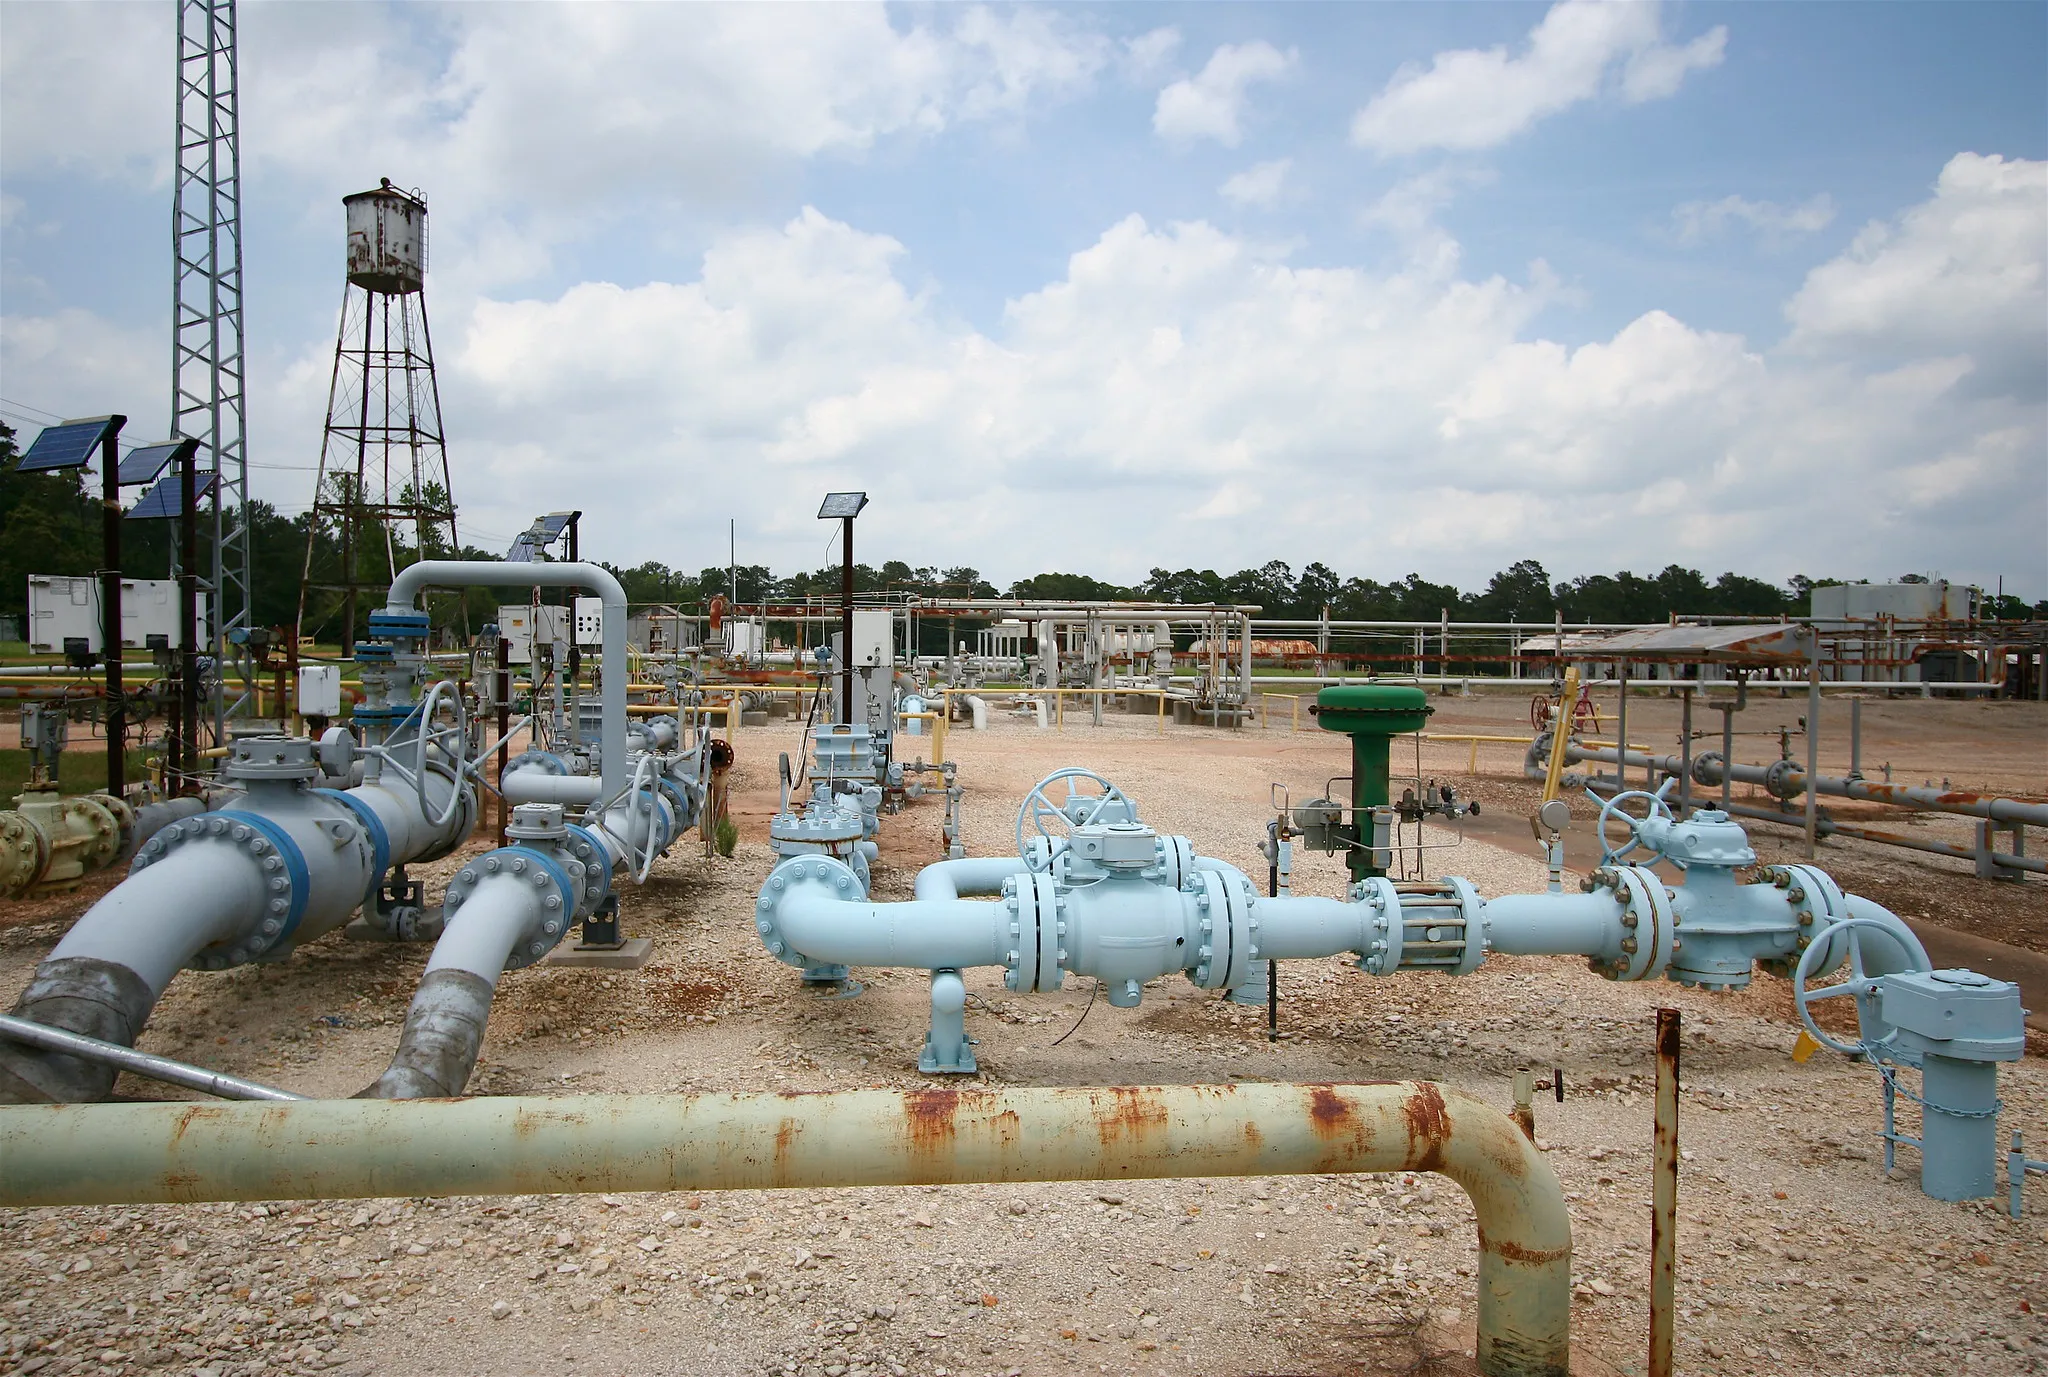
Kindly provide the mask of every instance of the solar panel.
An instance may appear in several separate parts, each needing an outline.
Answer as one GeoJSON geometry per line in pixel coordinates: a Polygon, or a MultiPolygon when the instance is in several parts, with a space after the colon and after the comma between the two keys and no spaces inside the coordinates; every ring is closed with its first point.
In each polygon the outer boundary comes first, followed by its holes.
{"type": "MultiPolygon", "coordinates": [[[[172,475],[157,483],[127,515],[128,519],[162,519],[183,516],[181,475],[172,475]]],[[[194,500],[202,500],[212,490],[217,476],[210,471],[195,475],[194,500]]]]}
{"type": "Polygon", "coordinates": [[[543,547],[553,542],[580,513],[576,512],[552,512],[541,518],[537,524],[543,537],[540,543],[543,547]]]}
{"type": "Polygon", "coordinates": [[[509,562],[532,562],[533,556],[532,531],[521,533],[514,541],[505,559],[509,562]]]}
{"type": "Polygon", "coordinates": [[[95,457],[102,442],[111,434],[117,434],[125,419],[117,415],[78,421],[70,421],[44,428],[16,467],[16,472],[53,471],[83,466],[95,457]]]}
{"type": "Polygon", "coordinates": [[[856,517],[868,501],[865,492],[828,493],[821,505],[818,515],[819,519],[848,519],[856,517]]]}
{"type": "Polygon", "coordinates": [[[185,453],[197,451],[199,441],[189,438],[138,447],[121,460],[118,471],[119,486],[133,486],[150,483],[158,477],[168,465],[182,461],[185,453]]]}

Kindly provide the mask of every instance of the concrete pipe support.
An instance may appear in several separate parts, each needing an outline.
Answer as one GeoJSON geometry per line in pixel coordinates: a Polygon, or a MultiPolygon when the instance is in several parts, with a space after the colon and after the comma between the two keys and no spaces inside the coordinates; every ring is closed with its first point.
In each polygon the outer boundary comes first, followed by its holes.
{"type": "Polygon", "coordinates": [[[1571,1231],[1562,1190],[1549,1164],[1500,1110],[1430,1082],[1371,1085],[1262,1085],[534,1098],[495,1097],[432,1103],[313,1101],[256,1105],[146,1104],[0,1109],[0,1204],[16,1206],[365,1197],[1144,1179],[1416,1170],[1443,1173],[1467,1192],[1478,1220],[1477,1367],[1489,1377],[1566,1377],[1569,1367],[1571,1231]]]}

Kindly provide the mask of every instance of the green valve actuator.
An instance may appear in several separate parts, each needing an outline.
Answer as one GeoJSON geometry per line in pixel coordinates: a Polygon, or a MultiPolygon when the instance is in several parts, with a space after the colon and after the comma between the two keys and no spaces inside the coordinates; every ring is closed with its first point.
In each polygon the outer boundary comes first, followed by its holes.
{"type": "MultiPolygon", "coordinates": [[[[1326,687],[1319,691],[1313,711],[1322,729],[1350,735],[1352,744],[1352,805],[1355,824],[1367,827],[1373,809],[1390,805],[1390,738],[1421,730],[1433,712],[1421,687],[1408,684],[1369,683],[1326,687]]],[[[1377,854],[1368,847],[1352,847],[1346,861],[1354,881],[1384,874],[1384,867],[1374,864],[1377,854]]]]}

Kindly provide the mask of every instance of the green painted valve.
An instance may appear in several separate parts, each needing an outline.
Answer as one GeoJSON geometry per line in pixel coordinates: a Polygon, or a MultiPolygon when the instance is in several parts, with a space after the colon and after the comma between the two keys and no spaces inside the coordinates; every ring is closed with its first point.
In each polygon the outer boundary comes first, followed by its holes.
{"type": "MultiPolygon", "coordinates": [[[[1358,825],[1366,826],[1369,809],[1390,804],[1390,738],[1422,729],[1433,711],[1421,686],[1406,684],[1368,683],[1325,687],[1318,693],[1314,714],[1323,729],[1350,735],[1352,742],[1352,805],[1358,825]]],[[[1349,854],[1349,867],[1355,880],[1383,873],[1372,861],[1371,850],[1354,847],[1349,854]]]]}

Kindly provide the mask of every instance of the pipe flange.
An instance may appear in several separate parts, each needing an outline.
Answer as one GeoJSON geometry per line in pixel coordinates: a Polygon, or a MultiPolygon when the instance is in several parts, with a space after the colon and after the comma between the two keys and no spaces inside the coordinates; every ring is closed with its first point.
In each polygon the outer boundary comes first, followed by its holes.
{"type": "Polygon", "coordinates": [[[552,856],[537,847],[509,846],[487,854],[463,868],[447,885],[443,899],[444,926],[454,921],[461,907],[485,884],[509,884],[533,890],[537,899],[531,910],[528,923],[512,946],[502,969],[516,971],[541,959],[563,938],[574,916],[582,882],[581,863],[567,856],[552,856]]]}
{"type": "Polygon", "coordinates": [[[1615,864],[1606,868],[1612,877],[1614,900],[1623,907],[1619,917],[1625,934],[1620,941],[1620,955],[1604,965],[1597,956],[1588,962],[1595,971],[1609,979],[1632,981],[1654,978],[1666,971],[1672,957],[1677,926],[1670,893],[1659,876],[1647,867],[1615,864]]]}
{"type": "Polygon", "coordinates": [[[1202,989],[1233,988],[1242,982],[1256,957],[1256,921],[1252,915],[1252,896],[1248,886],[1237,883],[1234,878],[1218,871],[1202,870],[1194,872],[1184,890],[1193,894],[1200,918],[1196,962],[1188,974],[1192,982],[1202,989]]]}
{"type": "Polygon", "coordinates": [[[1030,878],[1011,875],[1002,881],[1001,902],[1008,914],[1007,929],[1010,943],[1006,953],[1005,987],[1014,992],[1030,992],[1036,990],[1039,973],[1040,923],[1035,887],[1019,881],[1030,878]]]}
{"type": "Polygon", "coordinates": [[[135,841],[135,832],[138,814],[136,809],[118,796],[102,792],[90,795],[90,801],[109,812],[115,822],[119,837],[118,845],[114,852],[94,864],[101,865],[130,853],[135,841]]]}
{"type": "Polygon", "coordinates": [[[570,772],[568,765],[560,756],[552,752],[530,748],[506,762],[501,773],[501,778],[508,778],[518,772],[530,770],[548,776],[567,776],[570,772]]]}
{"type": "Polygon", "coordinates": [[[561,845],[584,868],[582,892],[576,915],[579,919],[595,911],[612,892],[612,873],[609,853],[590,830],[577,824],[566,824],[566,840],[561,845]]]}
{"type": "Polygon", "coordinates": [[[305,860],[295,840],[274,822],[257,814],[223,809],[179,820],[159,831],[139,851],[131,866],[131,875],[166,858],[175,850],[197,846],[222,848],[245,858],[257,868],[264,893],[261,916],[251,929],[201,949],[187,964],[195,970],[220,970],[250,962],[289,944],[311,898],[311,883],[305,860]]]}
{"type": "Polygon", "coordinates": [[[18,898],[39,880],[47,868],[51,855],[48,839],[43,830],[18,812],[0,813],[0,897],[18,898]]]}
{"type": "Polygon", "coordinates": [[[1691,765],[1692,780],[1703,786],[1713,787],[1721,784],[1725,758],[1721,752],[1714,750],[1706,750],[1694,756],[1691,765]]]}
{"type": "Polygon", "coordinates": [[[1789,979],[1806,949],[1818,938],[1831,943],[1833,949],[1822,953],[1808,974],[1815,979],[1833,973],[1847,956],[1848,942],[1823,936],[1833,925],[1849,917],[1847,895],[1825,870],[1805,864],[1773,866],[1767,873],[1784,898],[1798,935],[1794,950],[1784,957],[1760,959],[1758,965],[1770,974],[1789,979]]]}
{"type": "Polygon", "coordinates": [[[1804,793],[1804,782],[1794,783],[1794,778],[1803,774],[1802,768],[1794,761],[1787,759],[1774,760],[1766,769],[1762,783],[1766,792],[1783,801],[1792,801],[1804,793]]]}
{"type": "Polygon", "coordinates": [[[853,868],[838,859],[822,854],[806,854],[786,860],[776,867],[765,884],[756,904],[756,928],[767,951],[785,964],[803,968],[814,964],[807,956],[794,950],[781,934],[778,918],[781,903],[798,892],[821,892],[833,899],[857,899],[864,894],[853,868]]]}
{"type": "Polygon", "coordinates": [[[1193,873],[1195,852],[1192,842],[1186,836],[1173,835],[1160,837],[1158,843],[1157,882],[1171,889],[1181,889],[1187,876],[1193,873]]]}
{"type": "Polygon", "coordinates": [[[1353,884],[1349,896],[1350,902],[1367,905],[1373,910],[1373,934],[1359,954],[1358,968],[1376,976],[1389,974],[1399,968],[1405,933],[1400,916],[1399,893],[1391,879],[1381,876],[1366,878],[1353,884]]]}
{"type": "Polygon", "coordinates": [[[371,845],[372,858],[371,871],[362,904],[373,907],[390,864],[390,845],[389,836],[381,818],[371,806],[351,792],[331,789],[318,789],[311,792],[336,800],[358,823],[371,845]]]}
{"type": "Polygon", "coordinates": [[[1063,943],[1068,927],[1059,917],[1061,902],[1058,883],[1051,873],[1028,875],[1028,900],[1036,909],[1039,947],[1036,989],[1041,992],[1057,992],[1062,986],[1070,953],[1063,943]]]}

